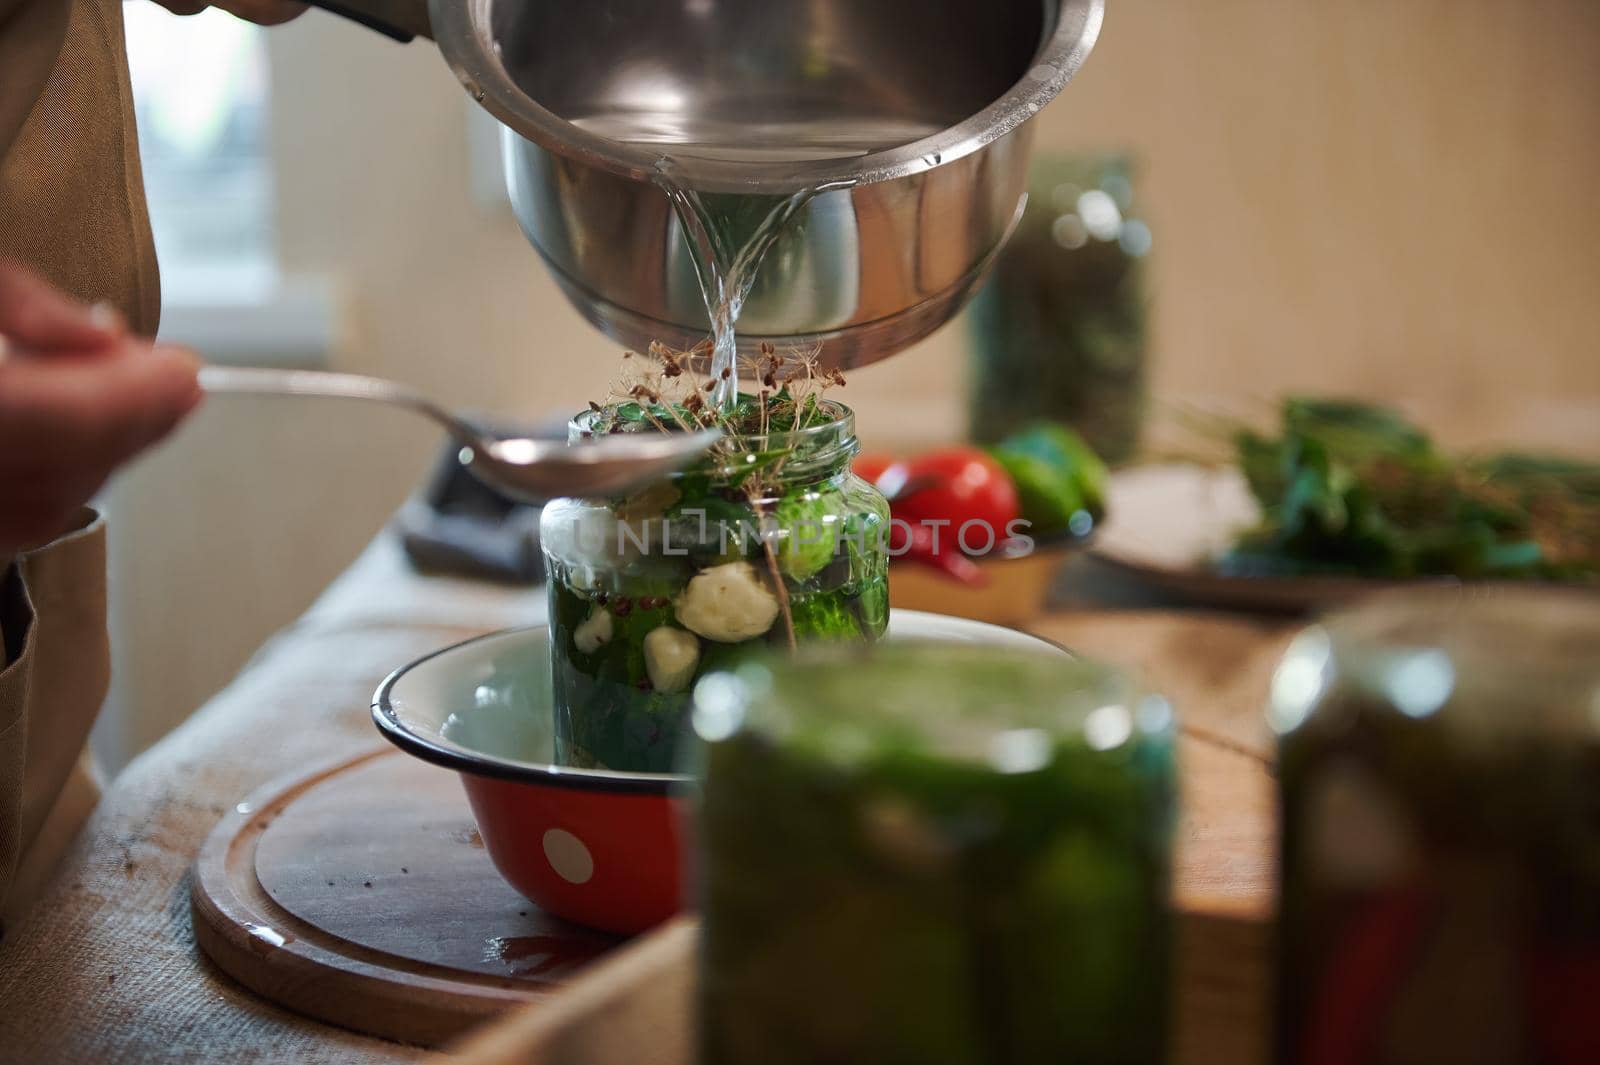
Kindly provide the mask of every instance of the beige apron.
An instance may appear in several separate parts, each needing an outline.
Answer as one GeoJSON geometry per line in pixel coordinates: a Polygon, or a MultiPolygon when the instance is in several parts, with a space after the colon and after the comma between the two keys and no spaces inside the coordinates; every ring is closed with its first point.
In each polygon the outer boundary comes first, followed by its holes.
{"type": "MultiPolygon", "coordinates": [[[[123,38],[121,0],[0,0],[0,255],[23,262],[82,300],[112,302],[142,333],[153,334],[159,314],[159,286],[139,167],[123,38]]],[[[0,557],[0,920],[15,919],[95,802],[97,790],[81,752],[106,691],[110,666],[105,623],[105,549],[103,524],[88,513],[80,530],[10,564],[0,557]]]]}
{"type": "Polygon", "coordinates": [[[159,315],[160,296],[154,249],[146,211],[124,47],[121,0],[0,0],[0,256],[22,261],[83,301],[107,301],[121,309],[137,330],[153,335],[159,315]]]}
{"type": "Polygon", "coordinates": [[[4,640],[8,665],[0,675],[0,922],[8,923],[24,909],[98,798],[98,786],[83,749],[109,684],[109,648],[106,627],[105,543],[104,524],[93,512],[85,512],[81,528],[46,547],[20,557],[0,588],[0,634],[4,640]]]}

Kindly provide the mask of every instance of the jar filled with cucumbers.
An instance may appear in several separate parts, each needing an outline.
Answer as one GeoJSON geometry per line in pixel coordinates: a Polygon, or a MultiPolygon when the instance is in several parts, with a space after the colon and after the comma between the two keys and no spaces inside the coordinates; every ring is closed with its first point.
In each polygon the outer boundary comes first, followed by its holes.
{"type": "Polygon", "coordinates": [[[701,1065],[869,1062],[878,1065],[1093,1062],[1099,1065],[1152,1065],[1167,1060],[1171,947],[1170,846],[1176,799],[1173,714],[1167,702],[1116,669],[1062,654],[961,643],[894,641],[872,648],[807,648],[785,660],[747,663],[697,684],[693,720],[703,759],[695,833],[701,926],[697,983],[701,1065]]]}
{"type": "MultiPolygon", "coordinates": [[[[701,675],[730,667],[752,652],[822,641],[868,643],[883,635],[887,625],[888,504],[878,491],[849,470],[857,449],[853,413],[840,403],[811,396],[796,401],[784,393],[742,398],[717,418],[725,436],[702,462],[626,499],[555,499],[544,510],[540,535],[547,565],[557,760],[564,765],[632,772],[672,773],[693,684],[701,675]]],[[[618,432],[672,431],[704,424],[693,412],[643,400],[587,410],[570,423],[574,440],[618,432]]]]}

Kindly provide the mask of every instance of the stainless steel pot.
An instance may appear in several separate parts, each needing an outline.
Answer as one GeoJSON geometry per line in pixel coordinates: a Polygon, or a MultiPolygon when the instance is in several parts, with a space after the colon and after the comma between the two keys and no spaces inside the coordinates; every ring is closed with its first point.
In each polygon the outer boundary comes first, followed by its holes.
{"type": "Polygon", "coordinates": [[[656,339],[685,348],[706,334],[708,321],[684,236],[660,181],[663,155],[673,156],[672,179],[710,199],[727,217],[759,219],[768,207],[805,188],[834,186],[812,198],[768,253],[739,321],[740,346],[822,344],[826,363],[848,367],[888,356],[929,334],[959,311],[1021,215],[1031,135],[1028,121],[1057,94],[1086,58],[1100,30],[1104,0],[507,0],[359,0],[357,0],[320,4],[400,38],[429,33],[468,92],[505,125],[507,183],[519,222],[575,307],[609,336],[636,348],[656,339]]]}

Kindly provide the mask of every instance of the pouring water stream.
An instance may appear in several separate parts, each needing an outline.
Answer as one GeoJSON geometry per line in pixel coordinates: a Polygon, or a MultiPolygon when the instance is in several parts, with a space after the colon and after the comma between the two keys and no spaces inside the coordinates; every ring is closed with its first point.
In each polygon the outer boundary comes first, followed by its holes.
{"type": "Polygon", "coordinates": [[[777,202],[741,244],[734,246],[729,230],[732,219],[717,217],[701,195],[674,180],[671,159],[663,156],[657,165],[657,182],[669,199],[692,249],[691,259],[711,324],[712,352],[710,371],[714,383],[713,402],[716,409],[727,410],[736,403],[739,392],[736,324],[764,259],[783,232],[815,195],[827,190],[849,187],[848,181],[804,189],[777,202]]]}

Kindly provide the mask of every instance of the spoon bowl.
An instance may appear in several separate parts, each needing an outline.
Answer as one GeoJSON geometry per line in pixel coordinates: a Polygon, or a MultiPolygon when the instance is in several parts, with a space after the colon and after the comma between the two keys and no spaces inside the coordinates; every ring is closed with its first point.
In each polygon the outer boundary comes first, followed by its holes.
{"type": "Polygon", "coordinates": [[[511,496],[527,500],[543,500],[565,496],[615,497],[662,479],[700,457],[721,435],[718,429],[689,433],[620,435],[573,445],[563,441],[516,438],[493,439],[485,448],[464,447],[463,459],[470,470],[482,480],[511,496]]]}

